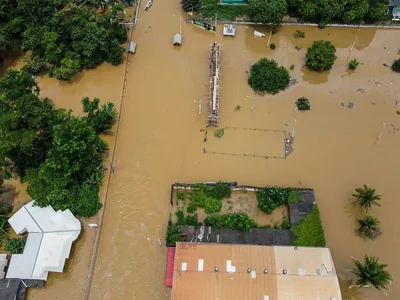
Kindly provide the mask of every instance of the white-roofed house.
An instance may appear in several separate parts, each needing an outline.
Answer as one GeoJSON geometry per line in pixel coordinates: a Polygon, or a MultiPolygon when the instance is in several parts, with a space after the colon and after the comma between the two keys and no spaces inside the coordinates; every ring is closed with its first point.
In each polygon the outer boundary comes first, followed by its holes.
{"type": "Polygon", "coordinates": [[[65,261],[69,256],[72,244],[79,236],[81,229],[81,223],[69,210],[61,211],[56,211],[50,206],[42,208],[34,205],[34,200],[20,208],[8,221],[17,234],[22,234],[28,231],[28,235],[23,254],[12,255],[6,276],[8,278],[47,280],[48,272],[62,272],[64,267],[65,261]]]}

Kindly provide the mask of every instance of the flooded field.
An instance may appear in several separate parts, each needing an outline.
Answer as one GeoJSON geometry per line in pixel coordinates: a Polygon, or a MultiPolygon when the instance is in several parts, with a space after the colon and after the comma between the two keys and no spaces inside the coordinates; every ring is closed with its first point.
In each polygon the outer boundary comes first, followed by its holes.
{"type": "MultiPolygon", "coordinates": [[[[258,186],[273,185],[314,188],[328,245],[331,249],[338,273],[343,279],[343,299],[399,299],[400,263],[396,249],[400,247],[397,213],[400,208],[396,186],[399,180],[400,117],[397,113],[400,88],[400,77],[385,66],[398,57],[400,31],[390,30],[328,28],[323,30],[309,27],[282,27],[270,40],[277,45],[275,51],[267,48],[267,38],[254,38],[252,27],[239,26],[235,38],[223,38],[221,24],[216,35],[187,24],[183,25],[183,44],[181,48],[172,47],[172,36],[179,31],[180,6],[177,1],[156,2],[147,13],[142,5],[134,35],[137,51],[130,61],[114,163],[115,172],[111,177],[99,250],[89,297],[93,300],[111,300],[134,299],[140,300],[167,299],[164,283],[166,248],[159,245],[158,238],[164,239],[170,209],[169,204],[171,184],[175,182],[214,181],[237,181],[241,184],[258,186]],[[267,130],[282,130],[294,134],[293,153],[285,159],[267,159],[255,157],[214,154],[207,150],[264,153],[282,151],[282,139],[273,134],[227,135],[217,140],[210,129],[208,139],[204,143],[204,130],[206,125],[209,45],[215,41],[222,43],[221,127],[253,128],[267,130]],[[346,269],[352,266],[351,255],[361,259],[365,253],[378,256],[382,262],[387,263],[395,281],[387,297],[371,289],[367,289],[362,293],[346,288],[346,269]],[[287,68],[294,65],[291,75],[298,83],[275,96],[255,96],[247,84],[248,67],[263,56],[272,57],[287,68]],[[350,204],[352,190],[364,184],[374,187],[382,197],[382,207],[372,209],[371,214],[380,218],[383,235],[374,241],[364,241],[355,234],[356,217],[361,213],[350,204]],[[303,67],[306,49],[317,39],[331,40],[337,48],[338,59],[330,72],[318,73],[310,72],[303,67]],[[300,112],[295,109],[295,100],[302,96],[309,98],[312,111],[300,112]],[[347,72],[348,59],[357,58],[361,63],[355,72],[347,72]],[[297,29],[305,32],[305,39],[294,39],[293,34],[297,29]],[[350,55],[349,51],[357,36],[357,41],[350,55]],[[199,117],[199,100],[202,105],[199,117]],[[350,110],[349,102],[355,105],[350,110]]],[[[95,70],[84,72],[74,84],[61,83],[47,77],[40,79],[41,94],[53,98],[56,106],[70,108],[79,114],[81,97],[100,97],[102,101],[113,101],[119,108],[124,66],[115,67],[105,64],[95,70]]],[[[84,222],[84,232],[74,247],[72,259],[67,264],[67,273],[50,275],[45,290],[30,290],[28,299],[82,299],[90,264],[95,232],[86,225],[99,220],[95,217],[84,222]]],[[[28,199],[23,187],[19,187],[18,202],[28,199]]],[[[112,144],[116,136],[107,136],[107,141],[112,144]]],[[[269,28],[256,27],[268,35],[269,28]]],[[[105,184],[101,193],[104,200],[106,189],[105,184]]]]}

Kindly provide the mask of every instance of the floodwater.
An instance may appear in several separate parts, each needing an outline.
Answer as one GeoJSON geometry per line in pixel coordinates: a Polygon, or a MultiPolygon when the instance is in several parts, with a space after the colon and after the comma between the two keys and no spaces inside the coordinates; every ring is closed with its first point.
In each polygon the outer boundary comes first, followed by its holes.
{"type": "MultiPolygon", "coordinates": [[[[364,254],[377,255],[381,261],[388,264],[396,282],[400,276],[400,263],[397,254],[400,243],[397,216],[400,207],[397,190],[400,162],[398,158],[400,117],[397,113],[400,77],[385,66],[398,57],[400,31],[365,29],[323,29],[300,27],[282,27],[270,40],[277,45],[275,51],[267,48],[268,28],[259,27],[267,36],[261,39],[253,36],[251,27],[239,26],[235,38],[222,38],[220,24],[217,35],[183,23],[183,44],[181,48],[172,47],[172,36],[179,31],[179,1],[159,1],[146,13],[142,4],[134,37],[138,52],[130,60],[114,162],[115,173],[111,176],[99,249],[89,300],[109,300],[136,299],[140,300],[167,299],[167,292],[164,287],[166,248],[159,245],[158,238],[164,238],[168,220],[171,183],[177,182],[233,180],[245,185],[276,185],[314,188],[327,240],[342,282],[344,299],[400,299],[400,286],[394,282],[388,297],[369,288],[361,294],[354,289],[349,290],[346,270],[352,266],[351,255],[361,259],[364,254]],[[289,130],[294,136],[293,153],[285,159],[277,159],[204,153],[215,143],[212,131],[204,143],[204,131],[206,123],[209,44],[216,41],[222,44],[221,127],[253,128],[269,130],[289,130]],[[294,65],[291,75],[298,83],[275,96],[256,96],[247,85],[247,73],[249,66],[264,56],[272,57],[287,68],[294,65]],[[372,209],[371,214],[380,218],[383,235],[373,241],[365,241],[355,234],[356,218],[361,213],[349,204],[353,190],[364,184],[374,187],[382,197],[382,207],[372,209]],[[331,40],[336,46],[338,58],[332,70],[321,73],[309,72],[303,67],[306,48],[319,39],[331,40]],[[312,111],[300,112],[295,109],[295,100],[302,96],[309,98],[312,111]],[[361,63],[355,72],[347,72],[347,61],[356,57],[361,63]],[[305,39],[294,39],[293,34],[297,30],[305,31],[305,39]],[[349,51],[357,37],[357,41],[350,55],[349,51]],[[241,106],[240,111],[234,111],[237,105],[241,106]],[[354,105],[351,109],[346,106],[350,103],[354,105]],[[202,113],[199,117],[199,102],[202,113]]],[[[124,66],[114,67],[106,64],[84,74],[73,84],[60,83],[48,78],[41,79],[42,95],[53,98],[56,105],[80,111],[80,98],[99,96],[104,101],[113,101],[119,105],[124,66]]],[[[86,223],[99,221],[95,217],[84,223],[84,233],[73,249],[73,255],[64,274],[51,274],[44,290],[30,290],[28,299],[82,299],[88,273],[95,233],[86,223]]],[[[243,138],[247,147],[241,146],[242,138],[220,138],[218,147],[232,151],[262,150],[281,149],[280,139],[268,135],[243,138]]],[[[115,137],[110,135],[107,140],[112,144],[115,137]]],[[[105,197],[105,184],[101,196],[105,197]]]]}

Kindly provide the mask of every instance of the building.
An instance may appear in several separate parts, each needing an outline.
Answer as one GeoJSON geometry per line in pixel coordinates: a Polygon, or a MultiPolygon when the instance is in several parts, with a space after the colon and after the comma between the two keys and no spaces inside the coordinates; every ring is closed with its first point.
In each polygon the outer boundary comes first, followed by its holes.
{"type": "Polygon", "coordinates": [[[223,31],[223,35],[226,36],[235,36],[236,32],[236,25],[230,24],[224,24],[223,31]]]}
{"type": "Polygon", "coordinates": [[[12,255],[8,268],[6,276],[7,279],[47,280],[48,272],[62,272],[64,267],[65,261],[69,256],[72,244],[79,236],[81,229],[81,223],[69,210],[61,211],[56,211],[50,206],[43,208],[34,206],[34,201],[31,201],[18,210],[8,221],[17,234],[22,234],[28,231],[28,235],[23,254],[12,255]]]}
{"type": "Polygon", "coordinates": [[[340,287],[329,248],[296,247],[290,246],[268,246],[188,243],[177,243],[175,250],[169,253],[175,252],[173,265],[172,292],[172,300],[198,300],[202,299],[225,300],[278,300],[282,299],[299,300],[323,300],[341,300],[340,287]]]}

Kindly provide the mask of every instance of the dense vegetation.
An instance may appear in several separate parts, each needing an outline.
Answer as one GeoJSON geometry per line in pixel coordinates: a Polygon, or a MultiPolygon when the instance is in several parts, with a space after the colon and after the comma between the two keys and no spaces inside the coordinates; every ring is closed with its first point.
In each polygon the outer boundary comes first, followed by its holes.
{"type": "Polygon", "coordinates": [[[34,74],[49,70],[49,75],[61,80],[68,80],[85,68],[93,68],[105,61],[117,65],[121,62],[124,49],[119,45],[127,39],[125,29],[120,25],[119,19],[122,15],[123,7],[120,1],[81,1],[79,6],[72,5],[68,0],[1,0],[0,5],[0,51],[31,50],[32,54],[26,61],[26,70],[34,74]],[[103,14],[96,11],[100,6],[103,14]],[[108,9],[107,13],[103,12],[108,9]]]}
{"type": "Polygon", "coordinates": [[[8,221],[9,214],[10,214],[12,210],[12,206],[10,205],[4,205],[0,207],[0,243],[5,239],[9,228],[10,227],[8,221]]]}
{"type": "Polygon", "coordinates": [[[310,103],[308,99],[304,97],[302,97],[296,100],[296,105],[298,109],[298,110],[302,111],[305,110],[310,110],[310,103]]]}
{"type": "Polygon", "coordinates": [[[26,238],[8,238],[4,247],[4,250],[12,254],[21,254],[23,253],[26,242],[26,238]]]}
{"type": "Polygon", "coordinates": [[[333,44],[329,41],[325,41],[319,40],[321,41],[314,41],[312,46],[307,50],[306,57],[307,59],[306,66],[312,70],[319,71],[330,70],[333,65],[337,57],[335,56],[336,49],[333,44]]]}
{"type": "Polygon", "coordinates": [[[248,83],[252,88],[256,92],[260,93],[264,93],[275,94],[282,90],[285,90],[289,84],[290,80],[290,76],[288,70],[282,66],[278,66],[277,62],[266,58],[262,58],[256,63],[251,66],[250,70],[250,74],[248,78],[248,83]]]}
{"type": "Polygon", "coordinates": [[[196,11],[198,11],[201,7],[201,0],[182,0],[181,3],[182,9],[187,12],[196,11]]]}
{"type": "Polygon", "coordinates": [[[228,214],[214,214],[207,216],[204,222],[206,226],[211,226],[217,228],[224,228],[244,230],[249,230],[253,228],[257,227],[257,223],[246,214],[244,213],[230,213],[228,214]]]}
{"type": "Polygon", "coordinates": [[[314,205],[311,213],[309,214],[301,221],[294,227],[293,226],[292,231],[297,238],[293,243],[293,245],[301,246],[322,247],[326,244],[325,240],[324,231],[321,222],[318,207],[314,205]]]}
{"type": "Polygon", "coordinates": [[[391,69],[392,67],[392,70],[398,73],[400,73],[400,58],[396,60],[393,63],[391,69]]]}
{"type": "MultiPolygon", "coordinates": [[[[219,19],[226,20],[231,20],[239,18],[247,18],[255,22],[270,23],[279,24],[283,17],[282,13],[288,11],[289,15],[297,17],[300,21],[309,21],[318,23],[324,25],[331,21],[336,22],[350,23],[373,22],[379,22],[386,18],[388,0],[317,0],[313,1],[307,0],[270,1],[266,0],[250,0],[248,5],[218,5],[218,0],[201,0],[202,4],[199,10],[202,17],[209,18],[214,18],[216,13],[219,19]]],[[[200,1],[198,0],[185,0],[188,1],[200,1]]]]}
{"type": "Polygon", "coordinates": [[[116,117],[116,113],[111,104],[106,104],[100,108],[98,104],[98,99],[91,101],[85,97],[82,101],[86,115],[81,117],[73,116],[71,112],[60,109],[54,109],[47,98],[39,99],[39,87],[30,74],[23,70],[19,71],[9,70],[6,76],[0,80],[0,160],[11,162],[12,172],[28,183],[27,191],[39,206],[52,205],[54,209],[70,209],[75,214],[87,217],[95,214],[100,207],[98,193],[103,177],[103,154],[107,149],[107,144],[99,137],[97,133],[106,133],[110,128],[116,117]]]}
{"type": "Polygon", "coordinates": [[[259,23],[267,24],[271,23],[277,25],[281,23],[282,19],[287,13],[287,5],[286,0],[249,0],[249,17],[252,22],[259,23]]]}
{"type": "Polygon", "coordinates": [[[287,204],[291,202],[298,202],[300,198],[298,192],[294,191],[290,188],[285,188],[274,186],[276,187],[265,187],[264,189],[257,191],[257,197],[259,208],[267,214],[271,214],[276,207],[287,204]]]}

